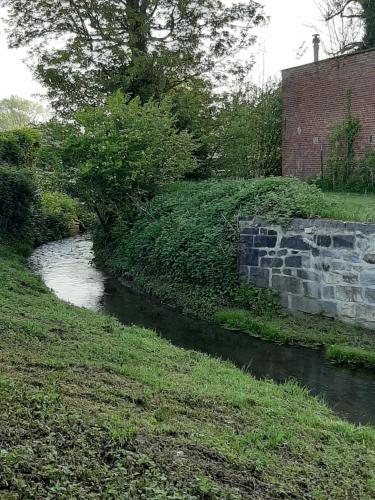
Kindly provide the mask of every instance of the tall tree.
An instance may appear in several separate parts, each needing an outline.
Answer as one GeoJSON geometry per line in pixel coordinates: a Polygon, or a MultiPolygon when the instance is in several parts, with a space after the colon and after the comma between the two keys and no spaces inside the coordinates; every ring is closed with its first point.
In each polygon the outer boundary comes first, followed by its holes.
{"type": "Polygon", "coordinates": [[[44,120],[47,116],[47,112],[39,102],[32,101],[16,96],[12,96],[0,100],[0,131],[4,131],[22,128],[27,126],[32,123],[36,123],[44,120]]]}
{"type": "Polygon", "coordinates": [[[375,48],[375,0],[317,0],[317,4],[321,11],[325,22],[327,23],[331,48],[330,53],[342,54],[351,51],[375,48]]]}
{"type": "Polygon", "coordinates": [[[209,138],[211,147],[212,169],[218,176],[245,178],[261,177],[281,174],[282,108],[281,87],[278,82],[270,82],[263,88],[258,88],[253,85],[249,85],[243,89],[235,96],[230,96],[224,101],[216,119],[215,127],[209,138]]]}
{"type": "Polygon", "coordinates": [[[119,89],[131,97],[138,95],[144,102],[152,96],[158,98],[167,91],[198,76],[206,75],[214,67],[218,77],[228,76],[228,62],[240,49],[251,46],[255,39],[252,28],[263,22],[264,17],[261,5],[254,0],[233,1],[229,6],[225,0],[0,0],[0,5],[8,9],[9,47],[28,47],[37,79],[48,88],[48,95],[55,109],[61,112],[69,112],[84,104],[95,104],[110,93],[119,89]]]}
{"type": "Polygon", "coordinates": [[[363,10],[363,16],[365,27],[365,35],[363,41],[365,48],[375,48],[375,0],[362,0],[361,2],[363,10]]]}

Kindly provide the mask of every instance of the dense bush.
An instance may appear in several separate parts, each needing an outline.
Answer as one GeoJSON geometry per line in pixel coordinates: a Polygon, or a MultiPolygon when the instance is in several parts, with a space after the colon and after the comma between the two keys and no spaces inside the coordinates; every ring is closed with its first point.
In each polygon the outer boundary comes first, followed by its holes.
{"type": "Polygon", "coordinates": [[[33,237],[33,217],[36,204],[36,185],[34,172],[32,168],[39,142],[39,134],[36,130],[25,128],[0,133],[0,237],[15,240],[22,240],[27,243],[32,243],[33,237]]]}
{"type": "Polygon", "coordinates": [[[179,131],[188,131],[193,139],[196,146],[193,152],[194,157],[197,162],[197,167],[193,172],[189,172],[187,177],[191,179],[206,179],[212,176],[214,165],[214,159],[217,148],[215,130],[218,126],[217,121],[218,111],[221,107],[220,99],[214,95],[207,82],[203,81],[195,81],[193,85],[179,86],[171,91],[166,99],[170,104],[172,113],[175,119],[175,125],[179,131]]]}
{"type": "Polygon", "coordinates": [[[375,151],[371,150],[367,150],[360,158],[353,160],[352,167],[350,174],[345,179],[345,181],[338,182],[333,182],[334,178],[331,174],[333,172],[329,170],[322,180],[317,180],[317,185],[328,191],[332,191],[358,193],[363,194],[375,192],[375,151]]]}
{"type": "Polygon", "coordinates": [[[205,181],[198,183],[183,183],[170,187],[167,192],[156,197],[143,207],[133,227],[130,231],[120,225],[116,226],[110,235],[97,235],[95,244],[97,257],[115,272],[137,276],[157,277],[167,282],[203,287],[221,300],[234,300],[242,305],[244,301],[254,302],[254,296],[250,294],[238,293],[237,248],[239,236],[237,218],[240,214],[253,215],[262,214],[272,221],[280,221],[286,223],[289,217],[296,216],[304,217],[315,216],[325,204],[322,193],[316,188],[295,179],[273,177],[264,180],[242,181],[229,180],[223,181],[205,181]]]}
{"type": "Polygon", "coordinates": [[[34,186],[32,178],[29,171],[15,168],[7,165],[0,165],[0,237],[15,236],[26,229],[30,221],[34,199],[34,186]]]}
{"type": "Polygon", "coordinates": [[[363,155],[358,161],[357,167],[353,175],[349,178],[346,186],[346,190],[348,191],[360,193],[371,193],[375,192],[375,150],[367,150],[363,155]]]}
{"type": "Polygon", "coordinates": [[[78,182],[80,165],[85,162],[85,152],[81,146],[80,136],[74,123],[63,123],[53,120],[41,126],[41,140],[36,157],[36,172],[38,184],[43,190],[64,192],[75,198],[80,196],[78,182]]]}
{"type": "Polygon", "coordinates": [[[281,135],[282,113],[281,93],[279,84],[271,84],[262,90],[254,86],[236,96],[217,97],[204,82],[196,82],[194,86],[186,85],[173,90],[160,103],[149,102],[142,107],[138,99],[128,101],[120,94],[116,94],[100,107],[87,109],[77,114],[74,121],[63,123],[52,121],[42,127],[41,145],[38,151],[37,160],[39,176],[37,181],[45,189],[63,191],[75,197],[84,196],[106,223],[137,202],[152,197],[157,189],[179,179],[206,179],[212,177],[250,178],[281,174],[281,135]]]}
{"type": "Polygon", "coordinates": [[[65,194],[57,192],[43,192],[40,197],[39,204],[36,210],[36,214],[34,220],[36,243],[40,244],[49,241],[57,240],[72,235],[74,231],[73,222],[78,220],[77,209],[77,204],[72,198],[65,194]]]}
{"type": "Polygon", "coordinates": [[[77,219],[77,212],[78,204],[68,195],[57,192],[45,191],[45,185],[41,182],[42,174],[38,169],[40,146],[43,136],[38,130],[29,128],[0,133],[0,233],[2,238],[22,241],[26,244],[32,245],[65,237],[71,234],[73,221],[77,219]]]}
{"type": "Polygon", "coordinates": [[[31,166],[34,162],[40,140],[40,134],[37,130],[29,128],[14,130],[12,131],[0,132],[0,163],[3,163],[20,167],[27,166],[31,166]]]}
{"type": "Polygon", "coordinates": [[[72,234],[74,221],[78,220],[78,204],[67,195],[60,193],[44,192],[38,197],[32,173],[29,169],[5,165],[0,165],[0,239],[12,240],[25,243],[30,246],[66,237],[72,234]]]}

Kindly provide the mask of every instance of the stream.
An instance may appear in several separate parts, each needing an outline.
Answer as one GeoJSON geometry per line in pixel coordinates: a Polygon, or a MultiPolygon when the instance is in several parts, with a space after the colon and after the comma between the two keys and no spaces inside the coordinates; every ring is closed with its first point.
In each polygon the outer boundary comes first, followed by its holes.
{"type": "Polygon", "coordinates": [[[36,249],[30,259],[31,268],[41,276],[47,286],[60,298],[74,305],[110,314],[116,317],[125,325],[136,325],[155,330],[161,336],[177,346],[206,353],[210,355],[231,361],[239,367],[259,379],[268,378],[280,383],[293,379],[324,400],[336,414],[354,423],[375,425],[375,375],[369,372],[338,367],[328,362],[321,351],[293,346],[282,346],[254,338],[247,334],[225,330],[216,325],[186,317],[170,307],[161,305],[149,297],[131,289],[118,280],[108,276],[92,264],[93,257],[91,240],[86,234],[44,245],[36,249]]]}

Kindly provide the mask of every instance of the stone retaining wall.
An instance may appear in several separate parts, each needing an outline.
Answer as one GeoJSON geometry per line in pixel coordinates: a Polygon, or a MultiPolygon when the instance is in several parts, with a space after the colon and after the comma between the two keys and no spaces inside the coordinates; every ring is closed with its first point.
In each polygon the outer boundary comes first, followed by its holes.
{"type": "Polygon", "coordinates": [[[271,288],[279,292],[282,304],[291,310],[340,318],[345,321],[359,324],[375,330],[375,224],[365,224],[315,219],[293,219],[287,228],[268,224],[265,220],[259,217],[241,217],[239,221],[240,231],[239,272],[243,280],[262,288],[271,288]]]}

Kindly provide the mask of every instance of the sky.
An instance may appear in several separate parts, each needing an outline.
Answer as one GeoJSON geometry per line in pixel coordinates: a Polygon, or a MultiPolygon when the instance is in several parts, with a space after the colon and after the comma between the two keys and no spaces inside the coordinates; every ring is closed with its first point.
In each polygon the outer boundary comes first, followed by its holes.
{"type": "MultiPolygon", "coordinates": [[[[311,26],[319,26],[319,12],[313,0],[257,0],[264,5],[266,14],[271,18],[267,27],[258,30],[258,42],[251,50],[257,61],[252,74],[253,83],[262,84],[266,79],[279,77],[282,69],[313,61],[312,36],[317,30],[311,26]],[[304,42],[307,49],[303,57],[298,57],[298,50],[304,42]]],[[[38,94],[43,93],[43,88],[33,79],[32,74],[26,63],[28,53],[23,49],[11,50],[7,48],[5,25],[0,21],[0,60],[1,64],[0,89],[0,99],[15,94],[27,99],[34,98],[38,94]]],[[[4,9],[0,9],[1,18],[4,14],[4,9]]]]}
{"type": "Polygon", "coordinates": [[[313,50],[312,39],[313,35],[319,31],[318,25],[321,27],[320,13],[313,0],[263,0],[263,4],[265,8],[265,12],[270,18],[268,25],[259,30],[257,43],[254,51],[257,62],[253,70],[254,83],[261,84],[269,78],[280,77],[281,70],[302,64],[313,62],[313,50]],[[305,53],[301,56],[299,52],[304,43],[305,53]]]}

